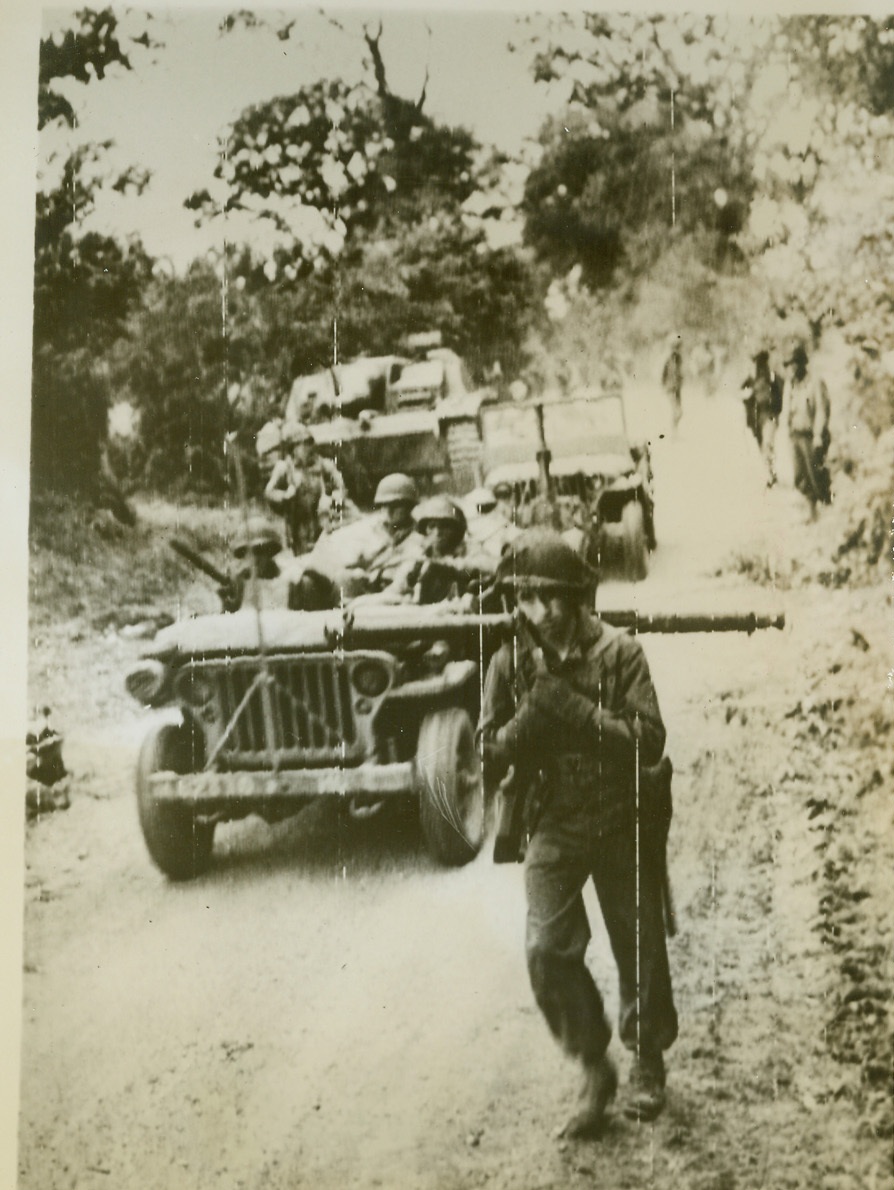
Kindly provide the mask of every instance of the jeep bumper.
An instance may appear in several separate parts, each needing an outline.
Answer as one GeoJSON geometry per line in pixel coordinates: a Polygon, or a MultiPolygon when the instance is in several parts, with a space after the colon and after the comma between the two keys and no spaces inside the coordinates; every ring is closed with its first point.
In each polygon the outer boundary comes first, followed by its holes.
{"type": "Polygon", "coordinates": [[[294,798],[299,799],[324,796],[353,796],[367,794],[379,797],[413,794],[418,787],[415,762],[407,761],[388,764],[366,764],[355,767],[289,770],[275,773],[270,771],[208,772],[182,775],[172,772],[156,772],[151,778],[152,792],[159,800],[193,804],[294,798]]]}

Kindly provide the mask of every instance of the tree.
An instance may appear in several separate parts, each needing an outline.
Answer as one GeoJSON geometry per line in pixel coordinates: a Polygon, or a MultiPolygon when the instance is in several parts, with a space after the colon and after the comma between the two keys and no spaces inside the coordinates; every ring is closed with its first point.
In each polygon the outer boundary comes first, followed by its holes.
{"type": "MultiPolygon", "coordinates": [[[[223,492],[227,484],[223,447],[226,432],[241,425],[239,410],[230,407],[230,379],[239,375],[239,363],[246,346],[243,336],[234,343],[222,333],[220,277],[211,262],[195,262],[183,277],[155,279],[147,289],[139,308],[130,315],[128,335],[120,340],[112,354],[115,388],[140,414],[141,482],[168,492],[187,489],[223,492]]],[[[244,325],[243,301],[238,292],[231,295],[232,315],[227,324],[244,325]]]]}
{"type": "Polygon", "coordinates": [[[433,214],[450,204],[459,205],[473,190],[472,165],[475,143],[468,131],[440,126],[423,113],[425,90],[416,102],[393,95],[388,85],[380,48],[381,26],[377,34],[367,31],[364,38],[373,58],[374,81],[350,85],[339,79],[315,81],[294,93],[246,109],[226,132],[213,186],[190,197],[186,205],[210,219],[238,209],[270,223],[278,235],[277,255],[267,270],[271,279],[282,266],[288,278],[335,260],[357,237],[389,233],[433,214]]]}
{"type": "MultiPolygon", "coordinates": [[[[119,190],[141,189],[149,178],[137,167],[110,174],[106,159],[107,143],[76,145],[71,151],[51,152],[43,166],[36,199],[32,409],[32,478],[34,485],[94,492],[99,482],[101,453],[106,431],[107,390],[101,356],[124,331],[127,313],[133,308],[150,274],[151,262],[137,241],[125,243],[82,229],[100,187],[108,184],[119,190]]],[[[76,127],[75,107],[60,87],[61,80],[72,79],[84,84],[103,78],[110,68],[130,69],[130,51],[153,45],[145,28],[122,32],[121,19],[111,10],[85,10],[75,15],[72,26],[48,35],[41,40],[39,60],[38,127],[47,133],[52,125],[76,127]]]]}
{"type": "MultiPolygon", "coordinates": [[[[465,129],[441,126],[424,112],[426,85],[415,101],[394,94],[389,85],[381,48],[383,29],[364,26],[363,39],[369,58],[366,80],[350,85],[339,79],[313,82],[295,93],[246,109],[224,134],[224,149],[211,186],[186,201],[204,220],[235,211],[250,212],[269,232],[263,253],[235,252],[227,261],[228,276],[257,297],[258,308],[290,311],[289,341],[297,345],[291,357],[296,370],[314,370],[331,363],[337,337],[339,357],[397,350],[407,331],[436,327],[481,372],[501,356],[504,364],[518,357],[534,290],[526,263],[511,250],[489,249],[483,228],[469,226],[462,207],[477,188],[483,158],[480,148],[465,129]],[[484,334],[484,318],[492,320],[490,345],[484,334]]],[[[250,14],[237,14],[225,27],[264,24],[250,14]]],[[[279,36],[292,26],[277,26],[279,36]]]]}
{"type": "Polygon", "coordinates": [[[526,239],[557,273],[579,264],[587,286],[609,286],[622,266],[626,275],[640,274],[656,260],[671,236],[710,230],[716,233],[715,250],[722,257],[729,249],[730,238],[740,229],[751,193],[745,144],[735,119],[736,104],[748,77],[748,56],[738,48],[725,18],[697,15],[657,16],[583,14],[560,17],[534,36],[534,79],[565,85],[569,112],[548,124],[541,135],[542,159],[530,175],[525,200],[526,239]]]}

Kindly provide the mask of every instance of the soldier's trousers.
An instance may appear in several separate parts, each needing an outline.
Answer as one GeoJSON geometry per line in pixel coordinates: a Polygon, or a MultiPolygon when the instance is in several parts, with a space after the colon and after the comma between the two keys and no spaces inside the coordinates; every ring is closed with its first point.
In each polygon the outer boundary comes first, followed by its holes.
{"type": "Polygon", "coordinates": [[[790,435],[794,458],[795,486],[813,504],[830,502],[830,486],[829,475],[823,461],[823,452],[814,449],[812,434],[793,431],[790,435]]]}
{"type": "Polygon", "coordinates": [[[665,938],[662,903],[662,872],[644,839],[640,843],[640,860],[637,864],[637,839],[632,825],[600,837],[585,818],[542,822],[527,851],[525,875],[528,907],[526,946],[529,975],[535,998],[554,1036],[568,1054],[591,1066],[605,1053],[611,1034],[602,999],[584,960],[591,934],[581,891],[589,877],[593,880],[618,971],[620,992],[619,1036],[629,1050],[664,1051],[677,1037],[677,1016],[673,1001],[665,938]]]}

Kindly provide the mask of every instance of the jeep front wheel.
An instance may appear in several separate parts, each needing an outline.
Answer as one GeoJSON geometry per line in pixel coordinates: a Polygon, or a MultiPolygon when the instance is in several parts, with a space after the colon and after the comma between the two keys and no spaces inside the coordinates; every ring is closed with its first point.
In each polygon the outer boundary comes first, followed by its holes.
{"type": "Polygon", "coordinates": [[[192,770],[190,736],[185,728],[172,724],[160,724],[153,727],[143,742],[137,763],[136,786],[139,819],[146,846],[155,864],[171,879],[182,880],[194,878],[206,870],[210,863],[215,825],[199,821],[189,806],[158,798],[152,789],[151,776],[159,772],[185,773],[192,770]]]}
{"type": "Polygon", "coordinates": [[[461,708],[453,707],[431,713],[422,722],[418,738],[416,760],[419,783],[421,827],[427,846],[436,859],[446,865],[457,866],[470,862],[481,848],[485,833],[485,802],[480,760],[475,744],[473,727],[467,712],[461,708]]]}
{"type": "Polygon", "coordinates": [[[632,500],[624,506],[622,513],[622,536],[624,573],[627,580],[638,581],[646,578],[648,570],[648,554],[643,509],[638,501],[632,500]]]}

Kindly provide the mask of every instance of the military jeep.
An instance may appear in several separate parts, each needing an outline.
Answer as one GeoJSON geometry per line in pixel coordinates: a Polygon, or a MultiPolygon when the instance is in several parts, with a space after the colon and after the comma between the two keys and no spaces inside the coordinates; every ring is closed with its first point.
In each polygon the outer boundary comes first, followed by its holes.
{"type": "MultiPolygon", "coordinates": [[[[468,613],[436,605],[366,607],[356,613],[244,609],[234,613],[202,616],[163,628],[126,679],[127,690],[145,707],[168,710],[148,731],[137,760],[136,789],[140,824],[150,856],[163,872],[176,881],[196,877],[210,866],[216,824],[256,814],[274,823],[321,797],[338,799],[361,815],[394,798],[417,801],[423,838],[434,859],[447,866],[465,865],[480,851],[487,829],[487,802],[473,725],[478,717],[482,674],[499,644],[515,627],[508,612],[468,613]]],[[[602,612],[604,621],[639,632],[747,631],[785,625],[783,614],[648,614],[619,610],[602,612]]]]}
{"type": "Polygon", "coordinates": [[[621,394],[582,389],[568,398],[489,406],[481,410],[485,482],[489,488],[510,486],[517,524],[526,528],[547,510],[554,527],[576,537],[575,546],[606,575],[614,571],[635,582],[647,576],[649,552],[656,546],[652,476],[648,445],[630,440],[621,394]]]}
{"type": "Polygon", "coordinates": [[[148,850],[158,867],[174,880],[195,877],[210,864],[215,824],[256,814],[276,822],[320,797],[338,798],[361,814],[392,798],[417,799],[423,839],[434,858],[445,865],[462,865],[477,855],[485,834],[485,801],[474,729],[479,709],[480,671],[496,644],[495,633],[506,617],[460,615],[429,606],[359,608],[355,619],[341,611],[305,612],[245,609],[235,613],[202,616],[164,628],[127,678],[128,691],[145,706],[178,708],[179,722],[157,722],[144,741],[138,760],[137,793],[140,822],[148,850]]]}

